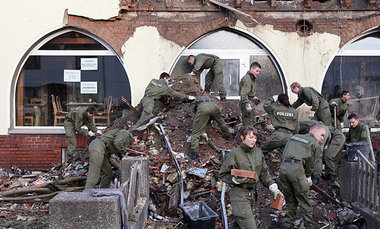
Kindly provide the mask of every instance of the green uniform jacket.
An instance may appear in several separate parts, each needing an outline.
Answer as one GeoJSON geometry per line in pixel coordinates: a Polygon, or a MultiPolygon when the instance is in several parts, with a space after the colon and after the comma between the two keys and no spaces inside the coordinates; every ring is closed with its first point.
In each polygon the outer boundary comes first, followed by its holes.
{"type": "Polygon", "coordinates": [[[201,72],[205,69],[209,69],[213,67],[216,61],[220,60],[216,55],[202,53],[196,56],[195,55],[195,60],[193,68],[193,70],[192,70],[195,75],[200,75],[201,72]]]}
{"type": "Polygon", "coordinates": [[[296,109],[304,103],[305,103],[309,106],[312,106],[312,111],[316,111],[320,108],[319,106],[321,101],[325,101],[323,97],[315,89],[311,87],[301,87],[299,88],[298,99],[292,105],[292,107],[296,109]]]}
{"type": "Polygon", "coordinates": [[[347,140],[346,138],[347,143],[362,142],[368,142],[367,131],[367,126],[359,122],[357,126],[355,128],[351,127],[350,126],[349,131],[347,135],[347,140]]]}
{"type": "Polygon", "coordinates": [[[298,134],[291,137],[286,146],[282,155],[283,163],[287,163],[283,160],[297,160],[301,162],[303,166],[304,172],[306,177],[310,177],[312,174],[314,169],[317,151],[318,148],[320,148],[319,144],[311,133],[303,135],[298,134]]]}
{"type": "Polygon", "coordinates": [[[108,131],[100,137],[98,138],[104,141],[105,143],[107,148],[107,152],[110,154],[115,154],[119,156],[119,157],[123,157],[124,156],[126,152],[126,148],[133,144],[134,143],[134,139],[133,135],[126,130],[116,128],[118,129],[113,129],[109,131],[108,131]]]}
{"type": "Polygon", "coordinates": [[[263,155],[260,149],[256,147],[250,148],[243,143],[238,146],[238,147],[234,149],[228,154],[221,167],[219,172],[219,176],[224,183],[230,184],[234,184],[232,180],[231,169],[238,169],[256,172],[257,176],[256,177],[256,184],[259,180],[267,189],[271,184],[276,183],[272,179],[269,173],[268,168],[263,155]]]}
{"type": "Polygon", "coordinates": [[[85,125],[90,130],[94,132],[98,132],[96,131],[98,130],[93,121],[93,119],[88,116],[86,107],[79,107],[69,112],[66,116],[66,120],[74,124],[74,130],[78,133],[84,135],[88,134],[86,130],[82,130],[81,127],[85,125]]]}
{"type": "Polygon", "coordinates": [[[178,92],[173,89],[167,85],[165,79],[161,79],[157,80],[158,79],[153,79],[153,81],[152,79],[147,87],[146,86],[145,92],[145,96],[149,97],[153,97],[153,99],[158,100],[162,98],[162,96],[169,96],[173,97],[177,99],[184,99],[188,98],[188,96],[184,94],[178,92]]]}
{"type": "Polygon", "coordinates": [[[254,98],[256,91],[256,78],[249,70],[246,75],[241,79],[240,84],[240,104],[241,102],[244,106],[248,103],[250,103],[253,108],[254,104],[251,100],[254,98]]]}
{"type": "Polygon", "coordinates": [[[329,104],[331,115],[332,113],[332,119],[334,119],[334,107],[336,107],[332,105],[332,102],[334,102],[337,104],[336,109],[336,115],[337,121],[338,119],[340,123],[344,122],[344,117],[348,109],[348,105],[345,100],[344,100],[341,98],[336,98],[331,100],[330,100],[329,104]]]}
{"type": "Polygon", "coordinates": [[[277,102],[274,102],[273,98],[271,98],[264,103],[264,108],[265,110],[268,114],[273,126],[277,129],[278,128],[283,128],[287,129],[291,131],[295,134],[296,133],[298,133],[299,126],[298,121],[298,112],[294,108],[285,106],[281,103],[277,102]]]}

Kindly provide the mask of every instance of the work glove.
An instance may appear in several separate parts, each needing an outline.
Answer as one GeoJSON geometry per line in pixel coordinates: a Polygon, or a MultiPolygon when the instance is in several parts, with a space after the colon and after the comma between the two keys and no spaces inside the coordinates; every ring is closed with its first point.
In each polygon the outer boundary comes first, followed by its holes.
{"type": "Polygon", "coordinates": [[[207,134],[208,133],[202,133],[201,135],[207,142],[209,140],[207,134]]]}
{"type": "Polygon", "coordinates": [[[342,122],[340,124],[342,130],[344,127],[344,123],[342,122]]]}
{"type": "Polygon", "coordinates": [[[102,135],[103,134],[101,130],[97,130],[96,134],[102,135]]]}
{"type": "Polygon", "coordinates": [[[337,106],[337,103],[333,101],[329,104],[332,106],[337,106]]]}
{"type": "Polygon", "coordinates": [[[315,113],[315,111],[310,111],[309,116],[310,117],[314,117],[315,113]]]}
{"type": "Polygon", "coordinates": [[[259,98],[255,96],[252,100],[255,104],[256,105],[257,105],[261,102],[259,98]]]}
{"type": "Polygon", "coordinates": [[[255,183],[255,180],[251,178],[243,177],[235,177],[235,175],[232,179],[233,183],[236,184],[247,184],[251,183],[251,184],[255,183]]]}
{"type": "Polygon", "coordinates": [[[189,74],[193,76],[195,75],[194,72],[190,72],[189,74]]]}
{"type": "Polygon", "coordinates": [[[253,109],[250,103],[247,103],[245,106],[247,112],[251,112],[253,109]]]}
{"type": "Polygon", "coordinates": [[[310,187],[313,183],[311,177],[307,177],[307,181],[310,187]]]}
{"type": "Polygon", "coordinates": [[[189,97],[188,95],[188,99],[191,100],[195,100],[197,98],[195,97],[190,95],[189,97]]]}
{"type": "Polygon", "coordinates": [[[282,192],[278,189],[278,185],[275,183],[271,185],[270,184],[269,188],[272,193],[273,193],[274,197],[274,199],[277,199],[278,194],[282,195],[283,196],[284,196],[282,192]]]}
{"type": "Polygon", "coordinates": [[[89,137],[91,137],[95,135],[92,131],[89,131],[88,134],[89,137]]]}
{"type": "Polygon", "coordinates": [[[278,95],[273,95],[272,97],[275,103],[278,99],[278,95]]]}

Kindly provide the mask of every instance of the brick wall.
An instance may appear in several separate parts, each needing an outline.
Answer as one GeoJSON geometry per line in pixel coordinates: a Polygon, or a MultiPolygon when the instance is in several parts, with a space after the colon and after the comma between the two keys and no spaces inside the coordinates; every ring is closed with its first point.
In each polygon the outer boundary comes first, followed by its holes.
{"type": "MultiPolygon", "coordinates": [[[[49,169],[53,163],[60,164],[61,162],[62,148],[67,148],[67,143],[64,135],[0,135],[0,167],[7,169],[13,166],[23,169],[38,170],[42,170],[49,169]]],[[[82,148],[86,147],[88,139],[80,135],[81,136],[77,136],[77,147],[82,148]]]]}

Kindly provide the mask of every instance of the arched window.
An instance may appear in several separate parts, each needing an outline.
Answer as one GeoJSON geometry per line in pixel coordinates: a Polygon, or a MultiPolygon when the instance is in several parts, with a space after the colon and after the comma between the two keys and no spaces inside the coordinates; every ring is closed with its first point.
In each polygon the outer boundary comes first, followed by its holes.
{"type": "Polygon", "coordinates": [[[130,84],[125,70],[118,56],[108,47],[102,44],[100,40],[88,34],[72,29],[68,29],[56,33],[46,38],[35,47],[30,53],[20,71],[16,87],[15,112],[15,126],[53,126],[62,125],[66,113],[79,106],[94,106],[99,109],[95,117],[95,124],[99,126],[106,126],[111,124],[112,120],[118,117],[126,107],[120,100],[121,95],[130,101],[131,97],[130,84]]]}
{"type": "MultiPolygon", "coordinates": [[[[197,40],[181,53],[173,67],[171,73],[173,77],[191,72],[192,67],[187,64],[187,57],[190,55],[197,55],[201,53],[213,54],[222,59],[224,67],[223,70],[225,88],[227,92],[227,97],[231,99],[235,98],[239,98],[239,84],[240,80],[248,71],[251,63],[257,62],[262,66],[262,70],[257,80],[257,96],[261,99],[266,99],[275,94],[286,93],[286,87],[283,75],[276,61],[267,49],[258,41],[244,33],[233,29],[225,28],[205,35],[197,40]]],[[[205,83],[204,80],[208,70],[202,71],[200,82],[203,88],[205,83]]],[[[217,92],[213,84],[211,90],[211,94],[217,92]]]]}
{"type": "MultiPolygon", "coordinates": [[[[358,39],[340,50],[330,65],[328,69],[323,83],[322,92],[325,98],[329,98],[329,100],[340,96],[340,92],[344,90],[349,91],[351,95],[351,99],[349,102],[349,113],[357,113],[361,121],[372,126],[379,107],[380,81],[380,31],[372,31],[372,32],[358,39]]],[[[345,125],[348,126],[348,121],[345,125]]]]}

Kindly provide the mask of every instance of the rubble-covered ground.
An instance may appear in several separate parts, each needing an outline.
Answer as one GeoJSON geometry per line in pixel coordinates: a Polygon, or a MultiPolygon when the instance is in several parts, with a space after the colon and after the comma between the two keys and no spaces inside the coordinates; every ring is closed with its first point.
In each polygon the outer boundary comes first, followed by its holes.
{"type": "MultiPolygon", "coordinates": [[[[199,152],[200,162],[196,163],[188,159],[192,122],[190,110],[190,103],[181,101],[172,101],[168,99],[166,105],[157,113],[165,118],[157,121],[163,124],[173,149],[176,158],[181,168],[184,182],[184,202],[203,201],[220,216],[216,218],[216,227],[222,227],[221,204],[218,174],[223,158],[220,149],[232,149],[240,143],[238,137],[232,142],[225,140],[216,122],[212,122],[206,129],[211,144],[202,138],[199,152]]],[[[60,191],[79,191],[83,190],[86,172],[88,168],[88,153],[85,149],[72,164],[52,166],[51,171],[37,172],[23,171],[16,168],[7,171],[0,171],[1,200],[9,199],[0,203],[0,228],[48,228],[48,200],[60,191]],[[33,192],[23,193],[12,193],[13,190],[28,189],[33,192]],[[38,199],[28,199],[28,197],[38,195],[38,199]],[[8,193],[5,198],[4,193],[8,193]],[[14,198],[11,202],[9,198],[14,198]]],[[[149,215],[146,228],[187,228],[183,219],[183,215],[178,206],[180,198],[179,194],[178,175],[172,159],[166,147],[163,139],[154,127],[150,126],[143,131],[141,145],[145,145],[145,152],[150,158],[150,197],[149,215]]],[[[338,228],[359,217],[346,208],[333,204],[324,197],[312,189],[309,194],[313,206],[315,228],[338,228]]],[[[255,215],[258,228],[278,228],[278,223],[285,214],[285,207],[282,211],[274,210],[269,207],[272,197],[271,191],[258,184],[258,200],[255,207],[255,215]]],[[[238,100],[218,101],[222,114],[228,124],[237,131],[240,126],[240,112],[238,100]]],[[[200,96],[201,88],[196,79],[188,74],[174,79],[173,89],[189,95],[200,96]]],[[[267,127],[267,121],[262,106],[263,101],[256,111],[259,118],[255,127],[259,130],[257,145],[260,146],[272,132],[267,127]]],[[[266,160],[272,177],[280,185],[279,178],[280,152],[274,150],[266,160]]],[[[108,128],[129,128],[138,121],[139,115],[131,110],[108,128]]],[[[339,200],[337,188],[327,184],[322,180],[318,186],[331,196],[339,200]]],[[[230,223],[232,219],[227,190],[226,205],[230,223]]],[[[303,228],[300,212],[295,223],[295,228],[303,228]]],[[[115,169],[115,178],[119,175],[115,169]]]]}

